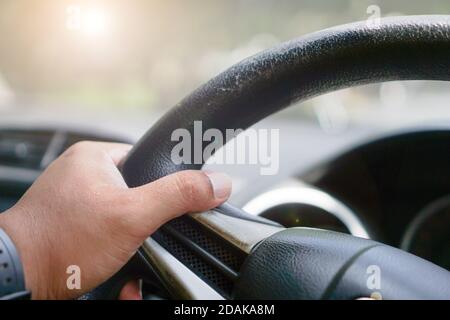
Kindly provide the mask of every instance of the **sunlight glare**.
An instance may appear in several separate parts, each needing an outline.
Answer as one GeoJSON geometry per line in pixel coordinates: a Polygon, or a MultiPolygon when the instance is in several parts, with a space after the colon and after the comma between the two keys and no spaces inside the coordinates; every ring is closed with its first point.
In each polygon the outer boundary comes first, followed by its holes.
{"type": "Polygon", "coordinates": [[[110,28],[110,18],[106,10],[102,8],[86,8],[78,6],[69,6],[67,9],[67,15],[66,26],[69,30],[74,31],[80,31],[88,36],[97,36],[104,35],[110,28]]]}
{"type": "Polygon", "coordinates": [[[83,31],[88,35],[96,36],[97,35],[104,34],[107,28],[108,22],[107,16],[105,11],[98,9],[92,9],[87,11],[83,18],[83,31]]]}

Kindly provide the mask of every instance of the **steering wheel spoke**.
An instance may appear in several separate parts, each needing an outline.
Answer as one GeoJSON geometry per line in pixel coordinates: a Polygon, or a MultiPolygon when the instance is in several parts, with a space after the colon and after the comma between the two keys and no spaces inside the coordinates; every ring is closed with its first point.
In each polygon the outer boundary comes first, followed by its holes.
{"type": "MultiPolygon", "coordinates": [[[[357,298],[368,294],[366,286],[366,265],[377,265],[383,273],[383,298],[450,298],[450,290],[448,286],[450,275],[447,271],[407,253],[375,242],[346,235],[308,229],[287,229],[231,209],[226,206],[210,212],[180,217],[169,222],[149,238],[140,251],[151,264],[167,288],[175,297],[184,298],[331,298],[357,298]],[[400,265],[409,267],[407,280],[400,265]],[[431,275],[424,279],[423,274],[431,275]]],[[[171,161],[171,152],[178,142],[171,139],[173,131],[182,128],[193,134],[195,121],[202,121],[203,130],[216,129],[225,134],[227,129],[245,129],[267,116],[296,102],[331,91],[369,83],[398,80],[450,80],[450,16],[408,16],[382,19],[377,27],[369,28],[365,21],[333,28],[285,43],[241,62],[216,77],[189,95],[152,127],[131,151],[120,169],[129,187],[140,186],[182,169],[202,169],[202,163],[193,162],[180,164],[171,161]]]]}
{"type": "Polygon", "coordinates": [[[234,285],[237,279],[241,267],[244,261],[256,244],[284,228],[276,224],[263,219],[259,220],[245,214],[230,206],[202,213],[197,213],[169,222],[145,241],[141,251],[144,257],[151,265],[168,291],[173,297],[187,299],[227,299],[232,298],[234,285]]]}
{"type": "Polygon", "coordinates": [[[144,256],[151,265],[161,281],[173,298],[179,299],[198,300],[220,300],[225,298],[212,287],[176,258],[156,241],[150,237],[142,244],[142,251],[144,252],[144,256]]]}

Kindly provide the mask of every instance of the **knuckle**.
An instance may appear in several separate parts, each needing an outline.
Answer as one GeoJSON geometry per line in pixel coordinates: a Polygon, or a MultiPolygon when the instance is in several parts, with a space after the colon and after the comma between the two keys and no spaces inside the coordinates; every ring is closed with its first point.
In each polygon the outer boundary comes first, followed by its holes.
{"type": "Polygon", "coordinates": [[[90,141],[79,141],[77,142],[71,146],[72,149],[77,150],[83,150],[87,148],[91,145],[92,142],[90,141]]]}
{"type": "Polygon", "coordinates": [[[92,143],[91,141],[80,141],[75,143],[68,148],[65,153],[66,156],[70,156],[77,155],[82,152],[90,148],[90,147],[92,143]]]}
{"type": "Polygon", "coordinates": [[[178,174],[175,179],[175,191],[176,189],[178,196],[179,194],[179,198],[183,205],[188,205],[191,201],[192,198],[196,192],[195,187],[191,180],[188,178],[186,174],[178,174]]]}
{"type": "Polygon", "coordinates": [[[176,180],[176,187],[183,205],[189,208],[196,206],[203,203],[209,199],[208,192],[204,186],[205,184],[201,175],[197,173],[187,172],[183,172],[178,174],[176,180]]]}

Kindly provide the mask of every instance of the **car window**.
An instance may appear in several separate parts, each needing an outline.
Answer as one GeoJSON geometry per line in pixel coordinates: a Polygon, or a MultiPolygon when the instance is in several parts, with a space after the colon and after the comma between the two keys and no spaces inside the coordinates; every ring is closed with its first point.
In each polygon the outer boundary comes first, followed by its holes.
{"type": "MultiPolygon", "coordinates": [[[[150,125],[153,120],[198,86],[238,61],[281,42],[335,25],[382,16],[449,12],[449,0],[410,1],[302,0],[283,1],[275,0],[236,0],[200,1],[125,0],[93,1],[69,0],[2,0],[0,5],[0,111],[3,121],[14,119],[26,120],[71,121],[75,123],[97,125],[99,117],[106,123],[130,123],[131,130],[138,126],[137,135],[150,125]]],[[[413,82],[397,82],[339,91],[310,101],[302,108],[291,109],[278,116],[293,119],[305,119],[331,133],[342,131],[353,123],[378,126],[438,119],[450,117],[450,110],[445,105],[450,86],[445,83],[417,81],[413,82]]]]}

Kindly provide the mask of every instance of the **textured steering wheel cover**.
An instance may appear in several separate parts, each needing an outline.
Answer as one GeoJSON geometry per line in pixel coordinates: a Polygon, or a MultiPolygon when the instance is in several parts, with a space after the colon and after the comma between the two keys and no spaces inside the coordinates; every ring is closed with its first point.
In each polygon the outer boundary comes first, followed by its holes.
{"type": "Polygon", "coordinates": [[[450,16],[407,16],[382,19],[378,27],[368,27],[365,22],[354,23],[325,30],[287,42],[242,61],[211,80],[188,96],[173,108],[148,131],[132,150],[122,166],[123,176],[130,187],[138,186],[155,180],[170,173],[186,169],[200,169],[202,164],[174,164],[171,160],[171,151],[178,142],[171,141],[171,135],[174,130],[184,128],[193,133],[194,120],[202,121],[203,129],[216,128],[223,132],[227,129],[246,128],[269,115],[295,102],[338,89],[370,83],[397,80],[450,80],[450,16]]]}
{"type": "MultiPolygon", "coordinates": [[[[195,121],[202,121],[203,130],[214,128],[221,130],[247,128],[258,121],[293,103],[335,90],[369,83],[398,80],[450,80],[450,16],[408,16],[382,19],[379,27],[367,27],[365,22],[350,24],[322,31],[288,42],[249,58],[227,70],[199,88],[173,108],[150,129],[131,151],[121,167],[123,177],[130,187],[139,186],[171,173],[187,169],[200,169],[203,164],[174,164],[171,160],[171,151],[178,141],[170,141],[174,130],[184,128],[193,134],[195,121]]],[[[367,261],[371,261],[378,251],[378,246],[367,251],[370,255],[356,255],[361,263],[338,269],[347,272],[331,278],[337,280],[329,287],[327,282],[311,281],[311,288],[333,288],[325,291],[309,291],[300,297],[331,298],[341,298],[339,291],[349,295],[347,286],[353,283],[347,277],[367,261]]],[[[401,260],[408,263],[426,264],[423,268],[418,266],[414,276],[421,277],[421,270],[428,274],[436,266],[405,253],[410,258],[401,260]]],[[[433,280],[426,292],[431,292],[434,283],[448,283],[448,274],[442,270],[433,274],[433,280]]],[[[379,257],[385,259],[394,258],[386,265],[393,268],[390,274],[395,275],[401,267],[395,263],[396,256],[382,253],[379,257]]],[[[341,246],[344,253],[358,243],[349,240],[350,246],[341,246]]],[[[279,297],[285,297],[286,288],[281,288],[279,297]]],[[[391,297],[395,297],[398,288],[394,286],[391,297]]],[[[283,247],[274,246],[272,250],[280,250],[283,254],[283,247]]],[[[263,296],[264,290],[258,288],[258,297],[263,296]]],[[[354,255],[350,254],[342,257],[341,262],[354,255]]],[[[440,293],[447,297],[448,289],[440,293]]],[[[295,264],[295,268],[301,268],[301,264],[295,264]]],[[[260,271],[253,269],[250,273],[260,271]]],[[[244,294],[240,297],[249,297],[244,294]]]]}
{"type": "Polygon", "coordinates": [[[275,234],[260,243],[244,263],[234,289],[234,299],[303,299],[316,300],[323,299],[346,300],[371,297],[388,300],[396,299],[417,300],[439,299],[446,300],[450,299],[450,272],[425,260],[401,250],[373,241],[331,231],[305,228],[290,228],[275,234]]]}

